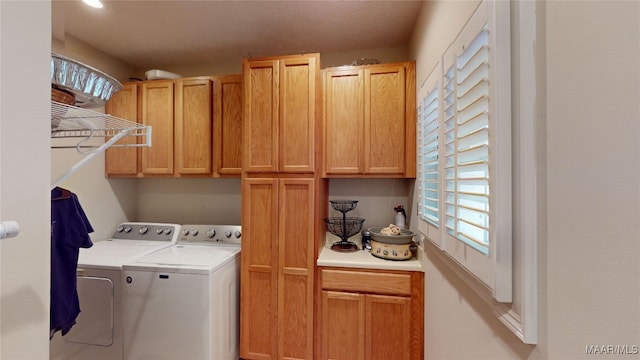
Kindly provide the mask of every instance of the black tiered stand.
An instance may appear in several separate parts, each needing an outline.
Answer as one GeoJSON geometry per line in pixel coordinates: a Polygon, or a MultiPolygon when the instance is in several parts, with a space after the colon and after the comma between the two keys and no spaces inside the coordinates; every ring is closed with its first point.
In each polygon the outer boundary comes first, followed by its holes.
{"type": "Polygon", "coordinates": [[[342,217],[330,217],[325,219],[327,230],[333,234],[341,238],[341,241],[338,241],[332,244],[331,249],[335,251],[344,252],[354,252],[358,250],[357,244],[347,240],[352,236],[360,232],[365,219],[356,217],[347,217],[346,213],[354,209],[357,206],[358,200],[329,200],[333,209],[342,213],[342,217]]]}

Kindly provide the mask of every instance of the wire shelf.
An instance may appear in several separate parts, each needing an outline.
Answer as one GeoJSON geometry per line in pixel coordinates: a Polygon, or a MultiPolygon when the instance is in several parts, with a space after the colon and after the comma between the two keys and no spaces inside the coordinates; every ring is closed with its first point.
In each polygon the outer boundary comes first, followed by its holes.
{"type": "Polygon", "coordinates": [[[108,114],[103,114],[89,109],[85,109],[53,101],[51,101],[51,138],[83,138],[106,137],[114,137],[124,132],[126,136],[135,136],[143,138],[143,140],[128,144],[114,144],[110,146],[135,146],[139,147],[144,146],[151,146],[151,127],[142,125],[138,123],[112,116],[108,114]]]}
{"type": "Polygon", "coordinates": [[[115,117],[88,109],[80,108],[72,105],[51,101],[51,138],[80,138],[76,146],[50,146],[54,148],[75,148],[85,156],[65,173],[52,182],[52,188],[56,187],[90,161],[97,155],[103,152],[110,147],[151,147],[151,126],[146,126],[127,120],[115,117]],[[105,138],[104,144],[96,145],[84,145],[87,141],[94,138],[105,138]],[[132,136],[141,137],[126,143],[118,144],[119,139],[132,136]],[[80,151],[85,148],[90,148],[88,152],[80,151]]]}

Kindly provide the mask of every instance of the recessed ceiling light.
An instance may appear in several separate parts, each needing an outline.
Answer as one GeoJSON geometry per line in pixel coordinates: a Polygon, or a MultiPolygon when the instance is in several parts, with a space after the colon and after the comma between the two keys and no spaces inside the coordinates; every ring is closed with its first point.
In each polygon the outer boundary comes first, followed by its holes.
{"type": "Polygon", "coordinates": [[[83,2],[84,3],[91,7],[100,9],[104,7],[103,2],[102,4],[101,0],[82,0],[83,2]]]}

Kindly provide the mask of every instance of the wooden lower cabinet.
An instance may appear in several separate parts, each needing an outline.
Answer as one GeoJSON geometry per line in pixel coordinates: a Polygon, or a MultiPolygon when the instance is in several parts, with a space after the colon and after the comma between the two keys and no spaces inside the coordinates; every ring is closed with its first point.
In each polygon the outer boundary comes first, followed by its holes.
{"type": "Polygon", "coordinates": [[[422,359],[424,354],[423,285],[424,275],[420,272],[412,272],[357,270],[330,268],[320,268],[321,285],[320,334],[320,359],[347,359],[351,360],[378,359],[384,360],[403,359],[422,359]]]}
{"type": "Polygon", "coordinates": [[[243,233],[241,275],[241,330],[240,351],[242,359],[313,359],[314,304],[315,234],[316,215],[315,202],[316,179],[312,178],[246,178],[242,178],[242,213],[243,233]]]}

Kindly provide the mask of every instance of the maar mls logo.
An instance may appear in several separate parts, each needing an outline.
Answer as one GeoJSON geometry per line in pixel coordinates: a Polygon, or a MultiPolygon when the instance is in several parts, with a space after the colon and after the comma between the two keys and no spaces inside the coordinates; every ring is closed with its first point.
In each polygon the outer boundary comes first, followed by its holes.
{"type": "Polygon", "coordinates": [[[607,345],[586,345],[585,349],[586,355],[636,355],[640,354],[640,345],[617,345],[609,344],[607,345]]]}

